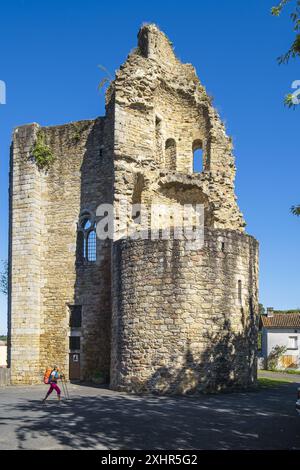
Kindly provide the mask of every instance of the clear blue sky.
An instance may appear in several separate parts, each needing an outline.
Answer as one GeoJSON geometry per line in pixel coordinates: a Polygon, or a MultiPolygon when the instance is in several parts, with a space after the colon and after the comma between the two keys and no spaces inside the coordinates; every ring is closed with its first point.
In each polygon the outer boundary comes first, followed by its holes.
{"type": "MultiPolygon", "coordinates": [[[[64,0],[38,1],[12,0],[1,4],[0,42],[1,46],[0,77],[7,85],[7,105],[0,105],[1,193],[0,209],[1,219],[0,259],[6,258],[8,210],[7,198],[9,146],[13,127],[34,121],[44,125],[62,124],[69,121],[95,117],[104,113],[104,95],[97,92],[97,85],[103,76],[96,64],[103,64],[112,74],[124,62],[129,51],[136,46],[136,35],[142,22],[156,22],[175,44],[175,50],[180,60],[195,64],[200,80],[215,98],[215,103],[234,141],[237,167],[236,189],[239,203],[247,222],[247,231],[260,241],[260,301],[265,305],[277,308],[300,308],[299,276],[300,264],[299,236],[300,232],[300,220],[290,215],[289,208],[294,203],[300,203],[299,186],[300,165],[299,143],[300,108],[294,111],[284,108],[282,102],[284,94],[289,91],[292,81],[300,78],[300,60],[287,66],[277,66],[276,57],[287,50],[292,39],[291,25],[287,12],[279,19],[270,16],[270,8],[277,0],[186,0],[182,2],[152,0],[148,2],[115,0],[111,2],[64,0]]],[[[0,333],[6,332],[6,305],[2,296],[0,306],[0,333]]]]}

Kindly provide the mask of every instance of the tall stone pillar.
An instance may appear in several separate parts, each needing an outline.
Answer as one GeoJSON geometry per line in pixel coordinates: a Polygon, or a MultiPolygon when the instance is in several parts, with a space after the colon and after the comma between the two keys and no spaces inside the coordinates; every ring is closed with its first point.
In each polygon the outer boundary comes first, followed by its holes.
{"type": "Polygon", "coordinates": [[[10,218],[11,222],[10,237],[10,271],[9,304],[9,338],[10,342],[9,361],[11,369],[11,384],[24,383],[30,384],[40,381],[39,353],[40,349],[40,322],[41,308],[40,295],[41,275],[40,271],[42,214],[41,207],[41,191],[42,177],[35,163],[29,158],[39,125],[33,124],[17,128],[14,133],[11,156],[10,203],[10,218]]]}

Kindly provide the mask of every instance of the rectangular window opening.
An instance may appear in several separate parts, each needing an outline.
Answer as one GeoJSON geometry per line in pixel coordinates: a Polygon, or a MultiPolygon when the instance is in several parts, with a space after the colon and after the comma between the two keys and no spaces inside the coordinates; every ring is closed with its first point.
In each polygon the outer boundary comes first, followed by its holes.
{"type": "Polygon", "coordinates": [[[69,339],[69,347],[70,351],[79,350],[80,350],[80,336],[70,336],[69,339]]]}
{"type": "Polygon", "coordinates": [[[288,346],[289,344],[288,349],[298,349],[298,337],[296,336],[291,336],[289,337],[288,346]]]}
{"type": "Polygon", "coordinates": [[[241,305],[242,305],[242,281],[240,280],[238,280],[238,300],[241,305]]]}
{"type": "Polygon", "coordinates": [[[82,324],[82,306],[80,305],[71,305],[73,306],[69,306],[70,312],[70,317],[69,326],[72,328],[80,328],[82,324]]]}

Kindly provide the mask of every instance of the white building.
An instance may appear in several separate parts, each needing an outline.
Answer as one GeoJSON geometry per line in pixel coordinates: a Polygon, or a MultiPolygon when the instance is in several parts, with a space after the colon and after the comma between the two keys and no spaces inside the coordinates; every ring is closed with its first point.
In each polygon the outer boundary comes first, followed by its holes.
{"type": "Polygon", "coordinates": [[[262,356],[266,362],[266,360],[272,350],[276,346],[284,346],[287,348],[280,361],[279,366],[281,368],[300,368],[300,313],[286,313],[282,314],[273,312],[273,309],[269,308],[267,315],[261,315],[260,320],[260,326],[262,334],[262,356]]]}
{"type": "Polygon", "coordinates": [[[7,347],[6,342],[2,341],[0,341],[0,367],[7,367],[7,347]]]}

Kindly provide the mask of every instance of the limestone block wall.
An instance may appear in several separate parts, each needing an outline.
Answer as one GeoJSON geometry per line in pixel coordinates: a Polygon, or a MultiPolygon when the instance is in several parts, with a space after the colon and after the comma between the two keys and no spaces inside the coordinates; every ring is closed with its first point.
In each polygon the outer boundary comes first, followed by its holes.
{"type": "Polygon", "coordinates": [[[19,128],[15,134],[12,157],[12,230],[11,237],[12,259],[12,274],[10,315],[12,382],[39,382],[46,366],[57,364],[68,374],[70,305],[82,305],[81,352],[81,378],[90,378],[99,372],[108,375],[110,360],[110,265],[111,249],[109,241],[97,242],[97,262],[79,262],[77,246],[77,226],[81,212],[86,209],[95,215],[98,204],[112,202],[112,172],[111,141],[104,136],[111,133],[110,124],[104,118],[73,123],[67,125],[42,128],[36,125],[19,128]],[[37,130],[43,134],[45,144],[49,146],[55,158],[47,170],[39,169],[30,157],[37,130]]]}
{"type": "MultiPolygon", "coordinates": [[[[114,190],[116,205],[121,196],[125,195],[131,198],[134,192],[135,175],[142,174],[145,182],[142,197],[143,202],[150,203],[154,200],[163,200],[159,185],[160,171],[172,171],[179,174],[196,176],[198,187],[209,200],[210,206],[205,208],[210,212],[210,225],[216,228],[227,228],[244,232],[245,223],[237,204],[234,189],[235,167],[232,142],[226,134],[225,128],[208,95],[198,79],[195,69],[191,64],[183,64],[176,58],[171,43],[155,25],[144,25],[138,34],[138,46],[128,57],[126,61],[121,67],[109,89],[108,98],[113,99],[115,104],[114,123],[114,169],[115,173],[114,190]],[[201,174],[193,175],[193,148],[203,147],[203,170],[201,174]]],[[[204,198],[200,194],[199,201],[204,198]]]]}
{"type": "Polygon", "coordinates": [[[119,240],[114,244],[113,276],[112,356],[111,369],[111,388],[137,392],[176,393],[189,393],[199,391],[214,391],[233,386],[245,387],[254,384],[256,379],[256,319],[258,312],[258,244],[252,237],[229,230],[205,229],[205,247],[198,251],[187,250],[184,240],[119,240]]]}
{"type": "Polygon", "coordinates": [[[38,125],[30,125],[17,129],[14,133],[14,139],[11,153],[12,155],[10,175],[10,231],[11,235],[10,246],[10,277],[9,336],[8,340],[9,348],[9,365],[11,369],[11,383],[32,383],[40,370],[40,341],[41,327],[40,323],[41,301],[40,291],[41,287],[41,242],[42,220],[41,210],[42,188],[42,178],[37,168],[29,161],[30,151],[36,136],[38,125]]]}
{"type": "Polygon", "coordinates": [[[80,213],[86,209],[95,214],[99,204],[111,200],[111,188],[112,180],[110,158],[104,147],[104,137],[105,119],[98,120],[45,129],[45,135],[57,158],[46,176],[43,213],[45,213],[43,274],[44,284],[42,290],[43,306],[41,344],[41,368],[45,362],[58,362],[67,372],[69,315],[68,304],[82,305],[81,370],[82,378],[87,378],[99,371],[108,370],[110,341],[110,244],[97,242],[97,262],[80,264],[76,256],[77,225],[80,213]],[[79,131],[80,139],[73,139],[79,131]]]}
{"type": "MultiPolygon", "coordinates": [[[[243,234],[245,223],[237,204],[234,189],[235,167],[231,141],[192,65],[181,63],[175,55],[170,41],[156,26],[150,24],[142,27],[138,35],[138,45],[116,73],[116,77],[107,90],[105,117],[61,126],[41,127],[37,124],[20,127],[15,131],[11,155],[10,208],[9,362],[12,373],[12,383],[40,383],[45,366],[57,364],[68,374],[70,305],[82,306],[80,362],[82,379],[91,379],[100,372],[107,377],[111,370],[113,387],[127,390],[184,393],[197,390],[214,390],[234,384],[244,386],[255,382],[255,318],[257,310],[257,241],[243,234]],[[77,232],[80,215],[85,210],[94,215],[100,203],[113,203],[117,214],[114,220],[116,239],[122,236],[118,233],[119,201],[125,197],[131,203],[149,206],[154,203],[175,204],[179,211],[184,204],[203,204],[205,208],[205,247],[200,251],[190,251],[184,241],[172,240],[97,240],[97,262],[83,262],[77,247],[77,232]],[[39,169],[32,157],[32,149],[39,132],[55,157],[48,169],[39,169]],[[203,146],[204,169],[200,174],[192,173],[193,148],[203,146]]],[[[133,223],[133,215],[126,212],[125,223],[133,223]]],[[[167,219],[166,226],[177,225],[167,219]]]]}

